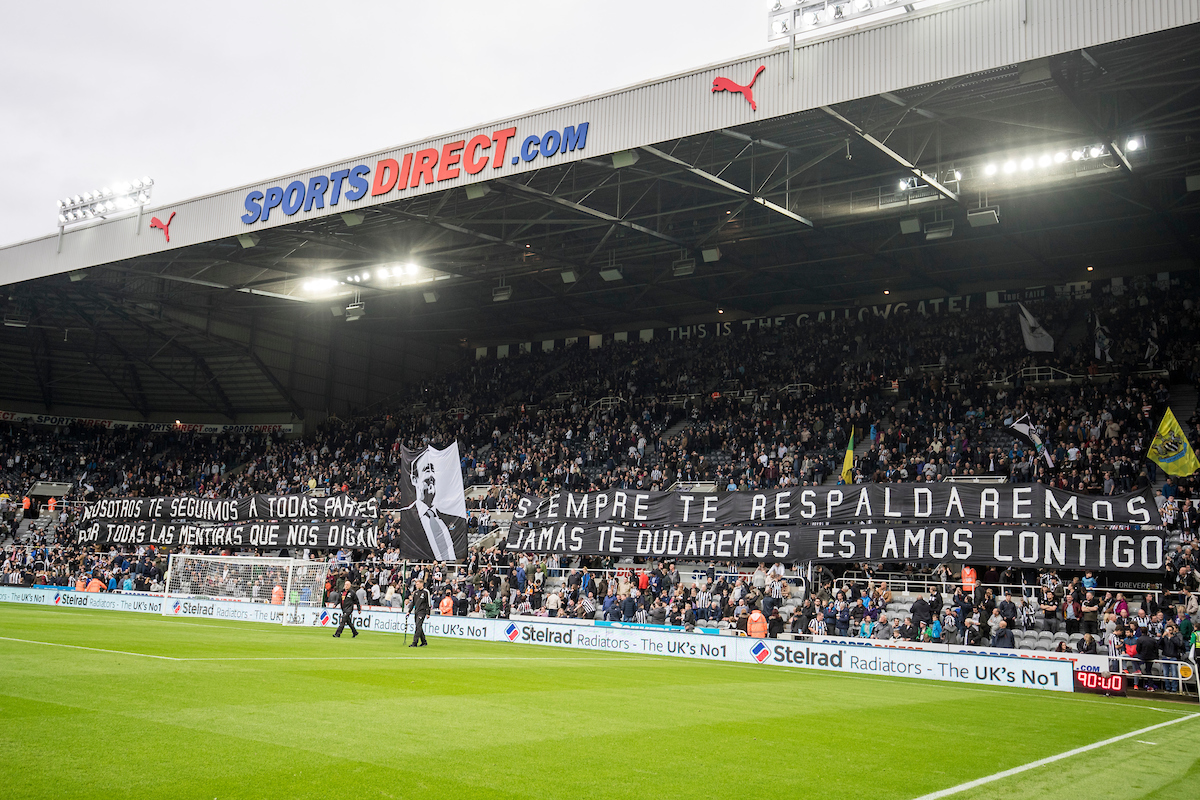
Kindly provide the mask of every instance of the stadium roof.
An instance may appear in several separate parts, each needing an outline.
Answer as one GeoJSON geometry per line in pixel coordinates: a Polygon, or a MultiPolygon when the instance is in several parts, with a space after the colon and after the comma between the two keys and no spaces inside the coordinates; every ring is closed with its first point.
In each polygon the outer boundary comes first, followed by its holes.
{"type": "Polygon", "coordinates": [[[733,317],[892,299],[940,296],[1200,266],[1197,195],[1188,195],[1185,177],[1200,165],[1200,1],[954,0],[885,24],[697,71],[196,200],[68,227],[63,234],[0,249],[0,267],[9,278],[0,360],[9,373],[0,400],[9,409],[91,409],[243,421],[361,410],[476,346],[711,320],[719,306],[733,317]],[[744,86],[757,74],[752,92],[717,91],[716,78],[744,86]],[[172,242],[151,220],[167,221],[172,242]]]}

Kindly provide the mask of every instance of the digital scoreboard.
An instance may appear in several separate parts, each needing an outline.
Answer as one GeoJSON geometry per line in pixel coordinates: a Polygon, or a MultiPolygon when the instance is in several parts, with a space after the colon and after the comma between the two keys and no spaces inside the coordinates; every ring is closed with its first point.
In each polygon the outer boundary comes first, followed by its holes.
{"type": "Polygon", "coordinates": [[[1074,670],[1074,691],[1116,696],[1126,696],[1126,679],[1124,675],[1117,673],[1105,675],[1097,672],[1078,670],[1074,670]]]}

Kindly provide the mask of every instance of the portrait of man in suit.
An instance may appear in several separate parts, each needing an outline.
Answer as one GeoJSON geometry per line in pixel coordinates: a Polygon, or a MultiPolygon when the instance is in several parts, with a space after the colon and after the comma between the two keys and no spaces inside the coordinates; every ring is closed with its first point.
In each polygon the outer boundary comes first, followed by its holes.
{"type": "Polygon", "coordinates": [[[410,546],[406,551],[413,556],[429,558],[438,561],[455,561],[457,551],[465,552],[466,520],[465,500],[457,456],[449,449],[439,451],[429,447],[409,460],[409,475],[415,496],[401,513],[401,528],[410,546]]]}

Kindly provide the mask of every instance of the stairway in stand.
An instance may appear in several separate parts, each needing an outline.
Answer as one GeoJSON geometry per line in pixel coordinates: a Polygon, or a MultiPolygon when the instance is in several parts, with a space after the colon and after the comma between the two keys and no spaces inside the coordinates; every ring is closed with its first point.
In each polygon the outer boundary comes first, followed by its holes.
{"type": "Polygon", "coordinates": [[[1195,385],[1186,383],[1171,384],[1169,404],[1175,416],[1190,439],[1193,427],[1187,422],[1197,411],[1198,394],[1195,385]]]}

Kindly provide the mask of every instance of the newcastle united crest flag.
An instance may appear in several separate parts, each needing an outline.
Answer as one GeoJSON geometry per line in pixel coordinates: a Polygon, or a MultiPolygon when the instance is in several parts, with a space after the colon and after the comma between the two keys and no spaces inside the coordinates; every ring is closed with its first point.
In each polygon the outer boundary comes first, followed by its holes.
{"type": "Polygon", "coordinates": [[[406,558],[421,561],[453,561],[465,558],[467,547],[467,515],[457,442],[442,450],[428,447],[422,450],[402,449],[402,473],[400,479],[401,504],[399,528],[401,554],[406,558]]]}

